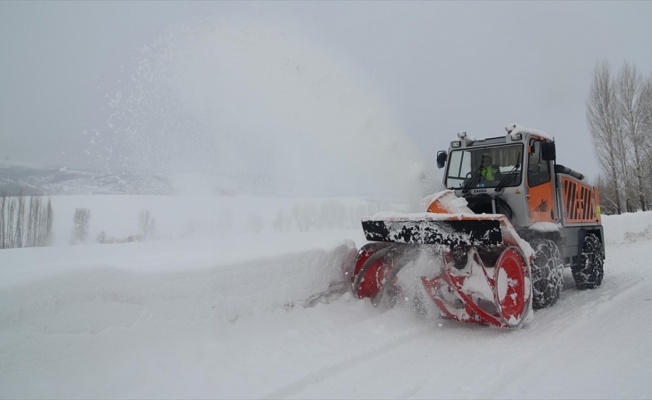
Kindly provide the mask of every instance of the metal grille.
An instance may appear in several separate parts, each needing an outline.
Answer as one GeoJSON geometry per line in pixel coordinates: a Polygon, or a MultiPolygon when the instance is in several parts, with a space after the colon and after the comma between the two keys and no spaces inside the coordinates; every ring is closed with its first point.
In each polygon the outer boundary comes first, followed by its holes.
{"type": "Polygon", "coordinates": [[[565,177],[561,177],[563,192],[564,222],[572,223],[583,222],[593,222],[597,220],[595,205],[595,196],[592,188],[577,181],[571,178],[565,177]]]}

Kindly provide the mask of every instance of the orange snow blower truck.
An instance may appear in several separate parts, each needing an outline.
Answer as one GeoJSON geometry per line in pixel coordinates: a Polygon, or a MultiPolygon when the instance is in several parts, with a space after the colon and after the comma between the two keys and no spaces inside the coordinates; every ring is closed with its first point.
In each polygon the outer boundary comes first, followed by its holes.
{"type": "Polygon", "coordinates": [[[587,289],[599,287],[603,278],[604,240],[597,189],[587,184],[582,174],[556,163],[555,143],[542,132],[512,124],[507,126],[505,135],[483,139],[475,139],[459,132],[457,140],[451,142],[449,150],[437,152],[438,168],[444,168],[443,183],[448,190],[429,196],[425,213],[381,213],[361,221],[368,243],[359,250],[350,279],[353,294],[359,298],[369,298],[377,306],[384,297],[394,303],[399,299],[410,299],[398,273],[424,253],[435,256],[440,262],[430,263],[432,271],[422,272],[413,299],[421,307],[434,303],[442,317],[470,323],[489,324],[501,327],[518,327],[531,316],[531,310],[550,306],[558,300],[563,286],[563,267],[570,266],[577,289],[587,289]]]}

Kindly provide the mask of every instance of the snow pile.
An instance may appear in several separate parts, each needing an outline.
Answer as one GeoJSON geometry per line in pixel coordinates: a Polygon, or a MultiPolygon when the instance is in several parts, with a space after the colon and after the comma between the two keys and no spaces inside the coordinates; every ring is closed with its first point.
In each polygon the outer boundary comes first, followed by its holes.
{"type": "Polygon", "coordinates": [[[627,213],[617,216],[603,215],[602,217],[605,233],[606,244],[620,244],[651,240],[652,238],[652,211],[646,211],[648,212],[627,213]]]}
{"type": "Polygon", "coordinates": [[[537,222],[533,224],[528,228],[531,230],[544,233],[545,232],[558,232],[560,229],[560,224],[558,224],[550,222],[537,222]]]}
{"type": "Polygon", "coordinates": [[[423,210],[427,210],[432,206],[451,214],[474,214],[468,207],[468,203],[465,198],[456,196],[454,190],[441,190],[423,198],[421,202],[423,210]]]}
{"type": "Polygon", "coordinates": [[[93,320],[61,320],[57,314],[67,314],[81,305],[97,303],[115,303],[119,305],[183,305],[187,318],[235,320],[244,315],[303,304],[316,294],[328,292],[330,285],[339,283],[343,276],[342,267],[351,263],[355,253],[354,242],[324,239],[319,247],[313,246],[319,236],[309,236],[312,240],[295,235],[274,235],[255,238],[233,236],[210,240],[144,243],[119,249],[117,245],[98,245],[20,250],[5,250],[0,253],[3,277],[0,295],[3,307],[0,311],[0,325],[35,325],[41,332],[97,332],[102,327],[110,326],[119,315],[99,315],[93,320]],[[44,259],[48,259],[49,269],[43,272],[41,265],[44,259]],[[246,253],[249,248],[256,250],[254,256],[246,253]]]}

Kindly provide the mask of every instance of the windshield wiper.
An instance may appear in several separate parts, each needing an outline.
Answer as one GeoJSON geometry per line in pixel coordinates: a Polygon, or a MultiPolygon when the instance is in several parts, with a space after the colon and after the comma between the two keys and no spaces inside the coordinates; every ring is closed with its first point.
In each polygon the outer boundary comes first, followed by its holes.
{"type": "Polygon", "coordinates": [[[481,176],[482,166],[480,166],[471,177],[464,186],[462,192],[462,193],[466,194],[470,189],[471,188],[476,186],[479,182],[481,178],[481,176]]]}
{"type": "Polygon", "coordinates": [[[495,190],[497,192],[501,191],[503,188],[516,172],[520,167],[520,164],[517,164],[504,176],[496,187],[495,190]]]}

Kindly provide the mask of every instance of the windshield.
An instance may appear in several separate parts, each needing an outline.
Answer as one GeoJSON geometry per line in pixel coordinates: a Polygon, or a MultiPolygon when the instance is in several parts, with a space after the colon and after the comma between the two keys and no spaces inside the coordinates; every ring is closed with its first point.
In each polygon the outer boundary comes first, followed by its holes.
{"type": "Polygon", "coordinates": [[[447,188],[454,189],[464,188],[465,184],[471,180],[471,188],[486,188],[497,187],[504,180],[500,187],[519,185],[521,180],[521,162],[523,151],[522,143],[504,146],[479,148],[469,148],[454,150],[450,152],[446,181],[447,188]]]}

